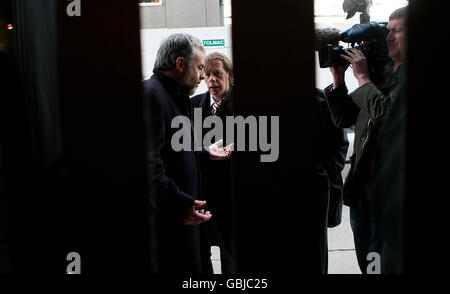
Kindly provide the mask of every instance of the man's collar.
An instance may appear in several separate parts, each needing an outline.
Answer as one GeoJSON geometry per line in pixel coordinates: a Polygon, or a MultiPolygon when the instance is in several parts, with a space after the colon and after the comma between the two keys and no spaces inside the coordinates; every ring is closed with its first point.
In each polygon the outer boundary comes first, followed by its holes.
{"type": "Polygon", "coordinates": [[[216,101],[211,94],[210,96],[209,94],[210,98],[210,106],[212,106],[216,101]]]}
{"type": "Polygon", "coordinates": [[[153,73],[157,76],[159,80],[165,84],[170,84],[172,86],[177,86],[177,85],[176,81],[171,78],[159,70],[157,69],[153,69],[153,73]]]}
{"type": "MultiPolygon", "coordinates": [[[[219,101],[221,102],[219,103],[225,102],[223,101],[228,101],[232,94],[232,88],[234,87],[230,87],[228,91],[226,93],[223,99],[219,101]]],[[[210,93],[209,92],[210,96],[210,107],[215,101],[216,103],[216,101],[210,93]]]]}
{"type": "Polygon", "coordinates": [[[230,87],[226,94],[225,93],[225,98],[224,96],[223,100],[230,100],[231,95],[232,97],[233,86],[230,86],[230,87]]]}
{"type": "Polygon", "coordinates": [[[153,72],[158,79],[163,85],[170,94],[172,97],[183,96],[189,97],[190,96],[186,95],[179,93],[178,88],[178,83],[174,80],[159,70],[153,68],[153,72]]]}

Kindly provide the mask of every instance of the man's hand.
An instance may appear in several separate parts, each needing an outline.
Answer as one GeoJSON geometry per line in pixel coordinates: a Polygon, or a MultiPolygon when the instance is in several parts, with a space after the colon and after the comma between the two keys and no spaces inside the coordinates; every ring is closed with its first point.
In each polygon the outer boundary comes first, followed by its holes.
{"type": "Polygon", "coordinates": [[[201,223],[209,220],[212,216],[212,214],[208,211],[205,212],[203,208],[199,211],[196,210],[196,208],[204,207],[206,205],[206,201],[203,201],[195,200],[194,203],[191,208],[190,207],[186,216],[185,216],[183,220],[183,224],[188,225],[197,225],[201,223]]]}
{"type": "Polygon", "coordinates": [[[352,64],[352,67],[354,75],[358,81],[359,86],[361,86],[365,84],[366,83],[371,82],[368,69],[366,57],[364,55],[360,50],[353,48],[349,48],[351,49],[346,50],[347,55],[341,54],[340,56],[347,61],[352,64]]]}
{"type": "Polygon", "coordinates": [[[335,89],[345,84],[345,73],[348,67],[348,65],[337,65],[335,66],[330,66],[330,70],[332,74],[333,80],[333,89],[335,89]]]}
{"type": "Polygon", "coordinates": [[[209,146],[209,151],[211,160],[220,160],[228,158],[231,155],[233,146],[234,146],[234,142],[225,147],[220,147],[223,143],[223,142],[222,138],[220,140],[209,146]]]}

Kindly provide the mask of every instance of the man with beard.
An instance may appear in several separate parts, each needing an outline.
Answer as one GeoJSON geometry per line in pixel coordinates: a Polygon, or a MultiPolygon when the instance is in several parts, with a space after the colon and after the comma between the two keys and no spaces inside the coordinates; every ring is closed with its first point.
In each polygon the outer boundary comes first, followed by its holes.
{"type": "MultiPolygon", "coordinates": [[[[149,119],[148,123],[150,135],[148,145],[149,149],[148,158],[151,183],[152,228],[154,232],[151,242],[155,259],[153,263],[154,269],[157,273],[182,273],[187,274],[212,273],[211,261],[206,246],[202,223],[211,219],[212,215],[209,211],[205,211],[206,201],[200,201],[203,197],[200,187],[201,183],[198,154],[194,151],[195,135],[191,128],[191,149],[177,152],[172,148],[171,139],[177,129],[171,127],[172,119],[181,115],[188,118],[192,121],[192,108],[189,96],[193,95],[200,82],[204,79],[205,56],[204,49],[200,41],[196,38],[187,34],[173,34],[163,41],[158,50],[154,68],[154,75],[148,80],[144,81],[144,101],[149,119]]],[[[219,148],[217,144],[212,144],[207,151],[212,159],[225,159],[231,154],[231,147],[219,148]]]]}

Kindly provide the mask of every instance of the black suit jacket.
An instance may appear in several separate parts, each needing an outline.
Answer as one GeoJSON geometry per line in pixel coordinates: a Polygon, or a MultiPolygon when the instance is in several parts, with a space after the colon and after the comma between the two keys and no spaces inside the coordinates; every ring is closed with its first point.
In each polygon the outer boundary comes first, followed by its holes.
{"type": "MultiPolygon", "coordinates": [[[[207,156],[201,156],[201,165],[203,184],[203,191],[205,198],[213,201],[220,197],[217,196],[212,197],[213,194],[230,194],[231,170],[231,157],[224,160],[210,160],[209,155],[207,156]]],[[[220,139],[224,139],[223,146],[225,146],[233,142],[226,142],[226,116],[233,116],[231,90],[223,101],[215,115],[222,119],[223,127],[223,136],[214,139],[215,142],[220,139]]],[[[202,108],[202,119],[205,120],[205,118],[212,115],[211,110],[210,101],[211,97],[209,92],[207,92],[193,97],[191,100],[193,108],[202,108]]],[[[209,128],[203,128],[203,136],[212,129],[209,128]]],[[[219,207],[210,207],[212,211],[219,209],[219,207]]]]}
{"type": "MultiPolygon", "coordinates": [[[[202,108],[202,116],[204,120],[208,116],[212,115],[211,110],[210,102],[211,96],[209,92],[205,92],[205,93],[197,95],[191,98],[193,108],[202,108]]],[[[225,120],[226,116],[233,116],[233,97],[232,93],[233,89],[231,88],[222,102],[220,107],[216,113],[216,115],[220,117],[223,121],[224,127],[225,132],[225,120]]]]}
{"type": "MultiPolygon", "coordinates": [[[[202,189],[207,201],[208,210],[212,212],[213,216],[207,225],[209,240],[209,245],[220,246],[221,257],[222,273],[235,273],[235,251],[234,246],[235,242],[233,210],[232,183],[231,172],[232,174],[232,156],[224,160],[210,160],[208,156],[202,156],[200,161],[202,174],[202,189]]],[[[217,138],[213,141],[224,140],[223,146],[225,146],[232,142],[226,142],[226,116],[233,116],[233,98],[231,89],[227,94],[216,114],[223,121],[223,136],[217,138]]],[[[193,108],[201,108],[203,121],[208,116],[212,115],[211,110],[210,101],[211,97],[209,92],[195,96],[191,99],[193,108]]],[[[203,128],[203,136],[210,130],[209,128],[203,128]]]]}
{"type": "MultiPolygon", "coordinates": [[[[182,115],[190,118],[192,126],[192,108],[189,97],[177,93],[177,83],[155,69],[154,74],[149,80],[144,81],[144,98],[146,110],[149,116],[148,124],[150,133],[148,145],[149,149],[148,156],[149,170],[151,177],[151,203],[153,210],[156,235],[152,243],[156,247],[157,267],[157,272],[170,272],[199,273],[210,272],[211,266],[208,253],[202,254],[202,237],[200,225],[183,225],[182,220],[195,199],[202,199],[198,153],[192,147],[191,151],[183,151],[175,152],[171,145],[172,136],[178,129],[171,128],[172,119],[176,116],[182,115]]],[[[194,142],[193,131],[191,131],[191,141],[194,142]]]]}

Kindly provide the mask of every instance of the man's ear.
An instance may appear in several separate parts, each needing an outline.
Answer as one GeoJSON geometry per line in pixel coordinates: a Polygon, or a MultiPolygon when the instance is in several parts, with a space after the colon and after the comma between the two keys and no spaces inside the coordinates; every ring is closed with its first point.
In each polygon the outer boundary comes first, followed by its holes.
{"type": "Polygon", "coordinates": [[[175,67],[178,72],[183,73],[186,71],[186,60],[182,57],[178,57],[176,60],[176,67],[175,67]]]}

